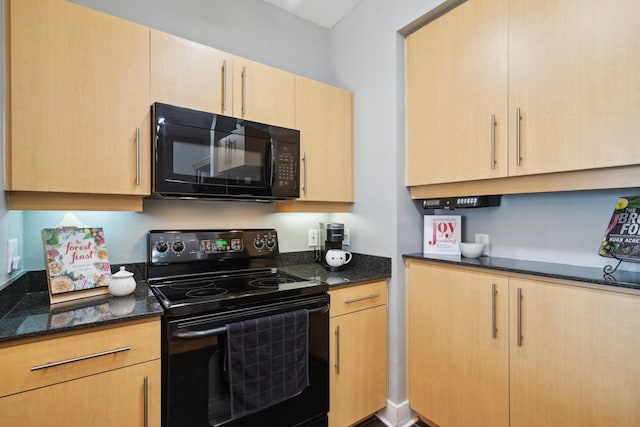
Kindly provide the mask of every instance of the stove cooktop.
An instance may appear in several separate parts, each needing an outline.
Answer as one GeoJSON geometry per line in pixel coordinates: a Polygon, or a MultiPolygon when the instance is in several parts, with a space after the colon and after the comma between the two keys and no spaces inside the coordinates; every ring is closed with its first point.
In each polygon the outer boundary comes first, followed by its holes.
{"type": "Polygon", "coordinates": [[[147,280],[150,287],[159,300],[168,316],[174,317],[186,314],[196,314],[230,310],[242,306],[262,304],[327,292],[328,286],[317,281],[293,276],[277,270],[275,257],[278,253],[277,232],[271,229],[262,230],[198,230],[176,231],[150,231],[147,270],[147,280]]]}
{"type": "Polygon", "coordinates": [[[235,306],[255,302],[271,300],[326,291],[318,281],[305,279],[293,276],[280,272],[275,273],[253,274],[234,276],[202,278],[183,278],[163,280],[159,282],[148,282],[151,288],[165,309],[171,311],[182,307],[195,306],[200,306],[200,310],[207,311],[235,306]]]}

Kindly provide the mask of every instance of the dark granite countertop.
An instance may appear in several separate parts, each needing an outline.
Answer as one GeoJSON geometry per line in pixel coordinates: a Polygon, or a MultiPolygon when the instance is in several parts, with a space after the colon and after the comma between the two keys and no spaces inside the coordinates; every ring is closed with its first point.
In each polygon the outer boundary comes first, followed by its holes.
{"type": "MultiPolygon", "coordinates": [[[[45,271],[27,272],[0,292],[0,343],[18,339],[45,335],[162,315],[163,309],[144,281],[144,263],[126,264],[127,270],[132,271],[137,282],[137,288],[133,294],[122,297],[114,297],[109,294],[50,305],[45,271]]],[[[283,253],[278,258],[278,268],[286,272],[304,278],[314,278],[330,285],[346,285],[387,278],[391,277],[391,259],[354,253],[352,261],[339,272],[330,272],[314,261],[314,251],[283,253]]],[[[119,266],[112,266],[112,270],[117,271],[119,266]]]]}
{"type": "Polygon", "coordinates": [[[377,280],[386,279],[391,277],[392,270],[391,265],[391,258],[352,253],[353,257],[351,261],[343,267],[341,271],[332,272],[326,269],[314,260],[314,251],[290,253],[280,254],[278,261],[278,268],[283,271],[290,274],[307,279],[318,280],[331,286],[344,286],[377,280]]]}
{"type": "MultiPolygon", "coordinates": [[[[476,267],[481,269],[531,275],[535,276],[581,282],[593,285],[601,285],[629,289],[640,290],[640,273],[622,270],[618,270],[610,274],[605,274],[602,268],[585,267],[572,265],[495,257],[481,257],[474,259],[462,257],[448,257],[426,256],[421,253],[403,254],[404,259],[412,259],[433,261],[467,267],[476,267]]],[[[618,262],[613,259],[611,264],[615,267],[618,262]]]]}
{"type": "Polygon", "coordinates": [[[136,273],[137,285],[135,292],[127,296],[115,297],[108,294],[61,303],[51,305],[44,272],[29,272],[0,292],[0,342],[45,335],[156,316],[161,316],[164,311],[144,281],[136,273]]]}

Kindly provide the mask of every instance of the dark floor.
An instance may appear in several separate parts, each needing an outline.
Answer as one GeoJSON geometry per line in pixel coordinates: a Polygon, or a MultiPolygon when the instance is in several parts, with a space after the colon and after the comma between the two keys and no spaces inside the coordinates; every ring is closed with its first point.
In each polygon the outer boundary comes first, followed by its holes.
{"type": "MultiPolygon", "coordinates": [[[[376,417],[375,416],[370,418],[355,426],[353,427],[387,427],[385,423],[384,423],[376,417]]],[[[411,426],[412,427],[428,427],[427,425],[418,420],[416,423],[411,426]]]]}

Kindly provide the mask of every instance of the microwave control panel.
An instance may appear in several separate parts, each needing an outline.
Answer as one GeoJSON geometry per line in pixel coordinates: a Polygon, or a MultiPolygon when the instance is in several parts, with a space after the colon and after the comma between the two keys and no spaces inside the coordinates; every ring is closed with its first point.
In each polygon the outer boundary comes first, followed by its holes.
{"type": "Polygon", "coordinates": [[[278,141],[273,144],[273,155],[275,164],[272,191],[272,196],[277,196],[281,195],[291,197],[292,194],[299,196],[299,180],[297,171],[299,163],[299,146],[294,143],[283,141],[278,141]]]}

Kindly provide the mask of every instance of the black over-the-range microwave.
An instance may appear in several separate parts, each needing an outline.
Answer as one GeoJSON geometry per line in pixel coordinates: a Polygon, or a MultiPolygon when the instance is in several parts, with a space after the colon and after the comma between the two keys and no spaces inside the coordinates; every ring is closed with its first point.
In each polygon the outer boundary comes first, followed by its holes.
{"type": "Polygon", "coordinates": [[[299,197],[300,131],[181,107],[154,102],[152,109],[152,198],[199,198],[253,200],[281,200],[299,197]]]}

